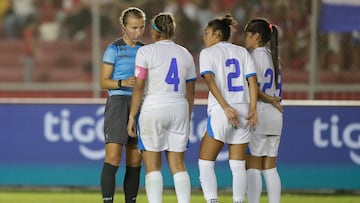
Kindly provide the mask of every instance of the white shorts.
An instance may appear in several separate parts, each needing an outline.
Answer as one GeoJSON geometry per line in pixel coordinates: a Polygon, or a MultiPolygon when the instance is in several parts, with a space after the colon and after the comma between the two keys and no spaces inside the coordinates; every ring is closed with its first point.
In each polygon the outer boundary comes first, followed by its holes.
{"type": "MultiPolygon", "coordinates": [[[[275,157],[278,155],[278,151],[281,135],[283,124],[283,115],[280,111],[273,107],[267,104],[267,108],[260,108],[258,112],[259,120],[259,124],[256,126],[255,131],[251,139],[249,144],[249,148],[251,155],[258,156],[264,156],[275,157]]],[[[264,107],[266,104],[262,106],[264,107]]]]}
{"type": "Polygon", "coordinates": [[[271,106],[268,106],[268,108],[258,108],[258,114],[259,122],[257,126],[255,128],[255,134],[276,135],[281,135],[283,124],[283,115],[280,111],[275,108],[271,106]]]}
{"type": "Polygon", "coordinates": [[[251,132],[249,127],[245,129],[244,126],[247,122],[246,118],[248,115],[249,104],[232,104],[231,106],[237,110],[240,116],[240,125],[238,128],[234,128],[229,122],[227,118],[223,109],[219,106],[215,107],[209,111],[207,126],[207,131],[209,136],[224,143],[231,144],[241,144],[248,143],[250,139],[251,132]]]}
{"type": "Polygon", "coordinates": [[[166,151],[179,152],[183,152],[187,149],[188,145],[189,133],[189,117],[188,106],[187,102],[182,102],[180,103],[173,103],[166,106],[157,107],[153,108],[142,109],[139,117],[138,126],[138,132],[139,136],[138,145],[140,150],[152,151],[155,152],[166,151]]]}
{"type": "Polygon", "coordinates": [[[260,157],[264,156],[273,157],[277,157],[278,153],[278,151],[281,135],[274,135],[270,136],[262,134],[252,134],[250,142],[248,146],[251,154],[251,155],[260,157]]]}

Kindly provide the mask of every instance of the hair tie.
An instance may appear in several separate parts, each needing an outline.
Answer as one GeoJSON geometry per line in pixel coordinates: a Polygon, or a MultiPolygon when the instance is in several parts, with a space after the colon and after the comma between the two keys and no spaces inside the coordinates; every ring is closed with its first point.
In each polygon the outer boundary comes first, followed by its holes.
{"type": "Polygon", "coordinates": [[[162,33],[162,32],[156,25],[154,21],[153,20],[151,25],[154,30],[160,33],[162,33]]]}
{"type": "Polygon", "coordinates": [[[269,23],[269,27],[272,32],[273,24],[269,23]]]}

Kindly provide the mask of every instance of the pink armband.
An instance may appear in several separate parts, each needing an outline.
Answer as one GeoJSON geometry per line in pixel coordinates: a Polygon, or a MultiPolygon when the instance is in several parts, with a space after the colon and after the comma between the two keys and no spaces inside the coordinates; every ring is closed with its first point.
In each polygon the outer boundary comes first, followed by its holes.
{"type": "Polygon", "coordinates": [[[148,69],[144,68],[145,67],[136,66],[135,69],[135,77],[140,79],[145,80],[147,77],[148,69]]]}

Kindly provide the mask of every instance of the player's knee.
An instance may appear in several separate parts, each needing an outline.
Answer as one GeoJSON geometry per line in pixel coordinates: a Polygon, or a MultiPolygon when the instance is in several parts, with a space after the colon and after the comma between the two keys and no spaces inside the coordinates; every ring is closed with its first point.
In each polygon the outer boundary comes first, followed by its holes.
{"type": "Polygon", "coordinates": [[[114,166],[119,166],[121,158],[122,157],[116,156],[107,155],[105,158],[105,162],[110,164],[114,166]]]}
{"type": "Polygon", "coordinates": [[[126,161],[126,166],[133,167],[137,167],[141,166],[141,158],[137,158],[131,159],[133,158],[128,158],[126,161]]]}
{"type": "Polygon", "coordinates": [[[186,171],[184,164],[179,163],[177,164],[170,165],[170,168],[171,172],[173,175],[179,172],[186,171]]]}

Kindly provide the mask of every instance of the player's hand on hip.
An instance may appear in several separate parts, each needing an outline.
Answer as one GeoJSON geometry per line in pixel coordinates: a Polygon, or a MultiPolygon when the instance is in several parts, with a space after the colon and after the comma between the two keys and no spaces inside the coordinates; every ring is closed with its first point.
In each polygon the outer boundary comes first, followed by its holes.
{"type": "Polygon", "coordinates": [[[281,98],[279,97],[275,97],[275,99],[273,103],[272,101],[272,105],[282,113],[283,113],[283,108],[281,104],[281,98]]]}
{"type": "Polygon", "coordinates": [[[234,128],[237,128],[240,124],[239,116],[237,111],[233,108],[230,106],[228,106],[224,108],[224,111],[229,122],[234,128]]]}
{"type": "Polygon", "coordinates": [[[248,115],[247,120],[248,120],[245,126],[245,128],[250,127],[251,129],[255,129],[255,127],[258,123],[258,115],[256,110],[254,111],[250,111],[248,115]]]}

